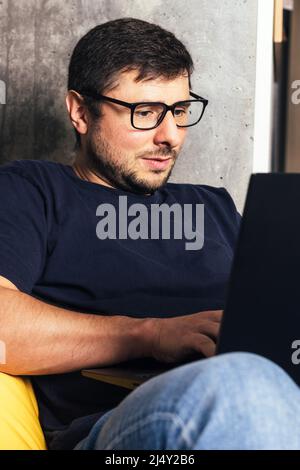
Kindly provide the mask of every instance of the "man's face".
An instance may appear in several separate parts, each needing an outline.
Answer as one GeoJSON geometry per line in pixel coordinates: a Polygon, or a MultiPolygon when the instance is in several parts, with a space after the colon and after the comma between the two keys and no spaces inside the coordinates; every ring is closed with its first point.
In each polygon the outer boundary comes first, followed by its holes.
{"type": "MultiPolygon", "coordinates": [[[[186,136],[186,128],[177,128],[172,112],[167,112],[165,118],[157,128],[150,130],[137,130],[131,126],[130,117],[130,109],[113,103],[103,102],[101,106],[101,118],[92,122],[85,137],[85,155],[89,169],[104,179],[110,186],[144,194],[150,193],[164,185],[170,176],[177,157],[186,136]]],[[[136,70],[120,74],[117,86],[112,90],[103,94],[129,103],[151,101],[162,102],[170,105],[176,102],[189,99],[189,85],[187,76],[181,76],[171,80],[159,79],[135,82],[136,70]]]]}

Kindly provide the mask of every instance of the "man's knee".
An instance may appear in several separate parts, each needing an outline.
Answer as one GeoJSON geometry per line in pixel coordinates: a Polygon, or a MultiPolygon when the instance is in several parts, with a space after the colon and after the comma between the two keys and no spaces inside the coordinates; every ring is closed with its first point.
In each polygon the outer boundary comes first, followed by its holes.
{"type": "Polygon", "coordinates": [[[195,374],[193,382],[198,383],[199,390],[211,387],[211,391],[215,389],[220,392],[226,388],[228,392],[234,393],[234,391],[247,393],[251,392],[255,393],[259,390],[266,390],[270,388],[296,386],[283,369],[273,362],[266,358],[258,355],[246,352],[232,352],[204,360],[191,364],[191,371],[195,374]]]}
{"type": "MultiPolygon", "coordinates": [[[[228,417],[232,413],[244,416],[248,413],[255,419],[255,413],[260,414],[263,409],[276,410],[278,415],[289,413],[296,405],[294,398],[298,396],[298,403],[300,399],[299,389],[289,376],[277,365],[271,361],[255,354],[237,352],[222,355],[201,361],[197,361],[186,367],[186,371],[182,370],[182,374],[174,374],[173,378],[176,386],[178,380],[182,381],[182,395],[177,397],[177,401],[173,410],[181,414],[182,419],[188,419],[189,415],[200,412],[202,420],[205,414],[218,410],[228,417]]],[[[172,397],[172,387],[169,386],[169,396],[172,397]]]]}
{"type": "Polygon", "coordinates": [[[214,357],[207,369],[207,375],[210,375],[213,383],[215,375],[219,376],[216,381],[229,384],[233,387],[244,390],[253,390],[254,392],[260,389],[272,387],[288,387],[296,385],[284,370],[272,361],[262,356],[256,354],[245,352],[233,352],[214,357]]]}
{"type": "Polygon", "coordinates": [[[253,403],[264,403],[272,398],[274,402],[278,399],[284,400],[285,391],[289,391],[293,387],[297,389],[295,384],[281,368],[267,359],[257,355],[249,353],[235,352],[185,364],[157,376],[148,381],[130,393],[120,406],[124,407],[130,403],[131,410],[145,410],[145,407],[153,410],[160,411],[182,412],[184,408],[188,415],[195,407],[210,406],[213,401],[227,407],[235,406],[245,407],[247,403],[250,409],[253,403]]]}
{"type": "Polygon", "coordinates": [[[166,386],[170,385],[175,386],[177,381],[180,385],[184,382],[188,385],[191,381],[206,384],[215,385],[218,387],[226,382],[237,385],[242,385],[247,383],[248,386],[255,386],[259,382],[290,380],[285,372],[277,365],[273,362],[261,356],[255,354],[244,352],[233,352],[214,357],[185,364],[169,371],[153,379],[159,381],[166,386]]]}
{"type": "Polygon", "coordinates": [[[251,408],[251,404],[259,402],[264,403],[270,399],[277,400],[284,400],[284,394],[292,389],[297,392],[297,386],[281,368],[271,361],[261,356],[249,353],[237,352],[220,355],[215,357],[186,364],[158,376],[142,386],[140,390],[136,390],[137,395],[147,393],[148,399],[153,402],[159,403],[179,411],[184,407],[188,409],[190,403],[191,409],[202,402],[208,403],[215,399],[223,403],[225,407],[230,405],[237,406],[239,402],[241,407],[247,403],[251,408]]]}

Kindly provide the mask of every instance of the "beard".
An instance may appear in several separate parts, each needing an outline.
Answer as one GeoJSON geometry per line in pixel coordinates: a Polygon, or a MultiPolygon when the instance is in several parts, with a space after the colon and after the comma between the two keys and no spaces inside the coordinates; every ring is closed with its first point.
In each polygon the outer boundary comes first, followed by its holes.
{"type": "Polygon", "coordinates": [[[97,138],[88,138],[86,144],[86,163],[89,170],[97,176],[102,178],[107,182],[114,187],[139,194],[151,194],[161,187],[165,185],[171,175],[178,153],[169,147],[167,147],[155,152],[146,152],[136,155],[136,161],[140,158],[147,157],[147,158],[156,156],[169,157],[173,159],[173,163],[167,172],[160,170],[152,170],[151,173],[158,174],[162,174],[167,173],[163,177],[155,182],[139,176],[137,170],[130,169],[126,163],[126,155],[123,155],[111,146],[108,141],[99,136],[99,127],[97,130],[97,138]],[[118,163],[123,159],[124,163],[118,163]]]}

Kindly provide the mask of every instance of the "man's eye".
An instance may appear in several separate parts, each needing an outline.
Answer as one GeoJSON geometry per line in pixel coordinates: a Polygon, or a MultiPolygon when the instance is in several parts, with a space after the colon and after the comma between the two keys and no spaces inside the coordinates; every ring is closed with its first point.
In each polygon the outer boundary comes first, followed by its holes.
{"type": "Polygon", "coordinates": [[[153,111],[145,110],[138,110],[140,111],[135,111],[135,115],[139,117],[148,117],[153,114],[153,111]]]}
{"type": "Polygon", "coordinates": [[[177,116],[182,116],[186,114],[187,110],[188,109],[182,108],[183,109],[177,108],[176,108],[174,112],[174,115],[177,116]]]}

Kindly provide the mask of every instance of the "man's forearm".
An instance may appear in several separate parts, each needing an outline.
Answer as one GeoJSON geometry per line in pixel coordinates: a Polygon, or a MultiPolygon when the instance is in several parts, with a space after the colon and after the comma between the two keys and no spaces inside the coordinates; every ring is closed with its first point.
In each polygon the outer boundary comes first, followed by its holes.
{"type": "Polygon", "coordinates": [[[154,331],[152,329],[152,318],[138,319],[120,315],[110,316],[95,315],[74,312],[45,303],[21,292],[0,287],[0,340],[4,342],[6,349],[6,364],[0,364],[0,371],[15,375],[36,375],[60,373],[64,373],[88,367],[111,365],[134,358],[150,356],[154,331]]]}

